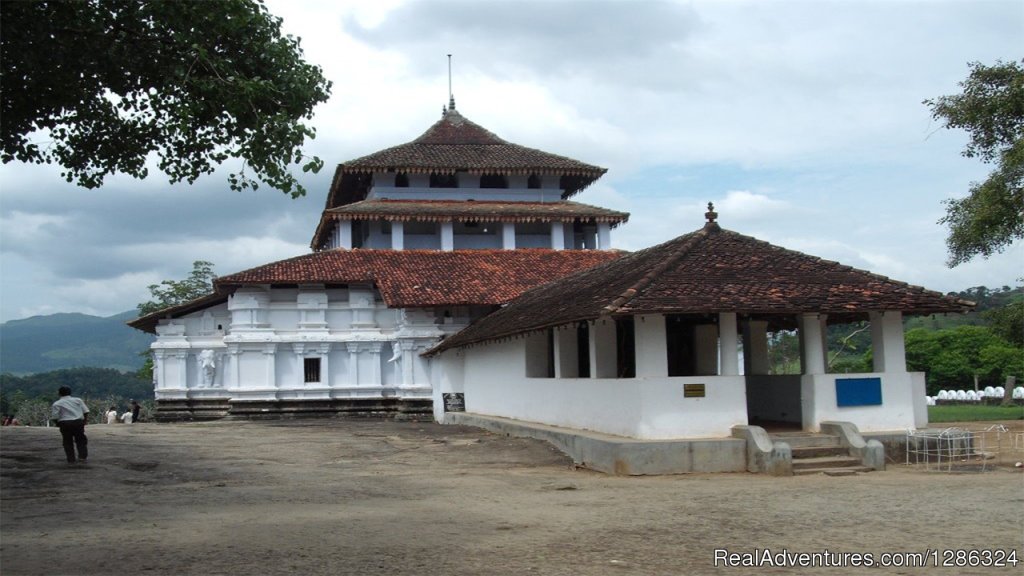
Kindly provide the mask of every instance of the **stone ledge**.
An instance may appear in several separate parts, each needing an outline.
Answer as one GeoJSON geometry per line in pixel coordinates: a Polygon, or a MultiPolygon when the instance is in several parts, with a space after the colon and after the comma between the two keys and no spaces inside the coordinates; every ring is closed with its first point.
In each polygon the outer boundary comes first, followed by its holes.
{"type": "Polygon", "coordinates": [[[547,441],[571,457],[578,466],[614,475],[656,475],[707,472],[746,472],[746,441],[733,438],[709,438],[669,440],[643,440],[496,417],[463,412],[450,412],[445,415],[445,423],[473,426],[501,434],[520,437],[528,437],[547,441]]]}

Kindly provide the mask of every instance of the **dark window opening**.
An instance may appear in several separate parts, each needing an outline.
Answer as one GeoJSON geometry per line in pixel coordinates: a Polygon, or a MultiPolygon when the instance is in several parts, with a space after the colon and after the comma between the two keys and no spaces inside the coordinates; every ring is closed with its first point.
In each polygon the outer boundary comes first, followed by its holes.
{"type": "Polygon", "coordinates": [[[665,322],[668,368],[668,376],[691,376],[696,375],[695,332],[695,324],[680,316],[668,315],[665,322]]]}
{"type": "Polygon", "coordinates": [[[486,174],[481,176],[480,181],[480,188],[508,188],[508,181],[506,176],[501,174],[486,174]]]}
{"type": "Polygon", "coordinates": [[[319,383],[321,380],[321,375],[320,370],[321,362],[321,358],[304,358],[304,382],[309,383],[319,383]]]}
{"type": "Polygon", "coordinates": [[[396,174],[395,179],[395,187],[404,188],[409,186],[409,179],[407,173],[401,172],[396,174]]]}
{"type": "Polygon", "coordinates": [[[531,174],[528,179],[527,184],[527,189],[537,189],[541,188],[541,178],[536,174],[531,174]]]}
{"type": "Polygon", "coordinates": [[[617,361],[617,374],[619,378],[636,378],[635,335],[634,317],[615,318],[616,335],[617,361]]]}
{"type": "Polygon", "coordinates": [[[359,248],[363,247],[367,236],[367,230],[362,221],[357,220],[352,222],[352,248],[359,248]]]}
{"type": "Polygon", "coordinates": [[[432,173],[430,176],[429,186],[432,188],[458,188],[458,183],[457,178],[455,174],[442,174],[432,173]]]}
{"type": "Polygon", "coordinates": [[[577,327],[576,333],[577,341],[577,345],[578,377],[583,378],[590,378],[589,329],[588,322],[581,322],[577,327]]]}
{"type": "Polygon", "coordinates": [[[555,378],[555,369],[554,336],[554,329],[549,328],[546,335],[547,343],[547,378],[555,378]]]}

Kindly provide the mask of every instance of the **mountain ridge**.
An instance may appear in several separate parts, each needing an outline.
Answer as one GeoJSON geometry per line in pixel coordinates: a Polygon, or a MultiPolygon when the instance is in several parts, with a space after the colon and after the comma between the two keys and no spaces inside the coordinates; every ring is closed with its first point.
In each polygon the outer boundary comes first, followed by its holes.
{"type": "Polygon", "coordinates": [[[137,317],[136,311],[130,310],[112,316],[102,317],[76,312],[65,312],[8,321],[0,324],[0,372],[22,375],[53,371],[66,368],[89,367],[110,368],[121,371],[135,371],[142,367],[145,359],[143,354],[154,340],[153,336],[136,330],[126,325],[127,321],[137,317]]]}

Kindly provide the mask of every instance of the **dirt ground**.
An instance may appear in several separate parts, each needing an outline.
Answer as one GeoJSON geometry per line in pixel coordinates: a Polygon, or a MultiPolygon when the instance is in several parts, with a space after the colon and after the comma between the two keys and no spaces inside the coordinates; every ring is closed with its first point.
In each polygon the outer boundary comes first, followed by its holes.
{"type": "Polygon", "coordinates": [[[751,573],[1021,574],[1021,564],[1014,568],[849,568],[715,567],[715,549],[732,553],[791,552],[919,552],[964,549],[1012,550],[1024,561],[1024,474],[1009,466],[982,473],[935,473],[893,465],[886,471],[848,477],[813,476],[778,478],[747,474],[706,474],[653,477],[615,477],[573,468],[567,458],[543,442],[495,435],[470,428],[411,422],[322,420],[175,424],[89,425],[90,461],[87,467],[66,467],[56,428],[3,428],[0,437],[0,572],[6,576],[29,574],[353,574],[480,575],[505,574],[593,575],[751,573]]]}

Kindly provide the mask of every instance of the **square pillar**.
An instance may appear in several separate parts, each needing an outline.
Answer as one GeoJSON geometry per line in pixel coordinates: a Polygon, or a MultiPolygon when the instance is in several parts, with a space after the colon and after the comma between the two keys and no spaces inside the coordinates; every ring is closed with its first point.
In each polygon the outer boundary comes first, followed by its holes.
{"type": "Polygon", "coordinates": [[[738,347],[739,343],[737,323],[737,313],[728,312],[719,314],[719,322],[720,364],[719,375],[739,375],[739,360],[738,347]]]}
{"type": "Polygon", "coordinates": [[[611,250],[611,242],[610,235],[611,225],[605,221],[597,224],[597,249],[602,250],[611,250]]]}
{"type": "Polygon", "coordinates": [[[769,355],[768,350],[767,327],[768,323],[764,321],[749,320],[744,325],[743,341],[744,345],[744,373],[750,375],[767,375],[770,371],[769,355]]]}
{"type": "Polygon", "coordinates": [[[664,315],[658,314],[640,315],[634,317],[636,369],[636,377],[668,377],[668,363],[665,319],[664,315]]]}
{"type": "Polygon", "coordinates": [[[454,251],[454,226],[452,221],[445,221],[441,223],[440,231],[441,235],[441,249],[444,251],[454,251]]]}
{"type": "Polygon", "coordinates": [[[392,231],[391,235],[392,247],[393,250],[404,250],[404,222],[400,221],[393,221],[391,224],[392,231]]]}
{"type": "Polygon", "coordinates": [[[824,352],[824,334],[821,328],[822,324],[818,314],[812,313],[803,313],[798,318],[798,329],[800,337],[802,368],[802,374],[826,374],[824,352]]]}
{"type": "Polygon", "coordinates": [[[616,342],[616,326],[613,318],[599,318],[590,327],[589,349],[591,372],[591,378],[615,378],[617,367],[616,342]]]}
{"type": "Polygon", "coordinates": [[[906,358],[902,316],[901,311],[884,311],[870,314],[874,372],[906,372],[906,358]]]}
{"type": "Polygon", "coordinates": [[[551,248],[555,250],[561,250],[565,249],[565,236],[564,227],[562,222],[551,222],[551,248]]]}
{"type": "Polygon", "coordinates": [[[337,222],[337,228],[338,240],[336,247],[347,249],[352,249],[353,244],[352,225],[352,220],[341,220],[337,222]]]}
{"type": "Polygon", "coordinates": [[[512,250],[516,248],[515,233],[515,222],[502,222],[502,248],[508,250],[512,250]]]}

